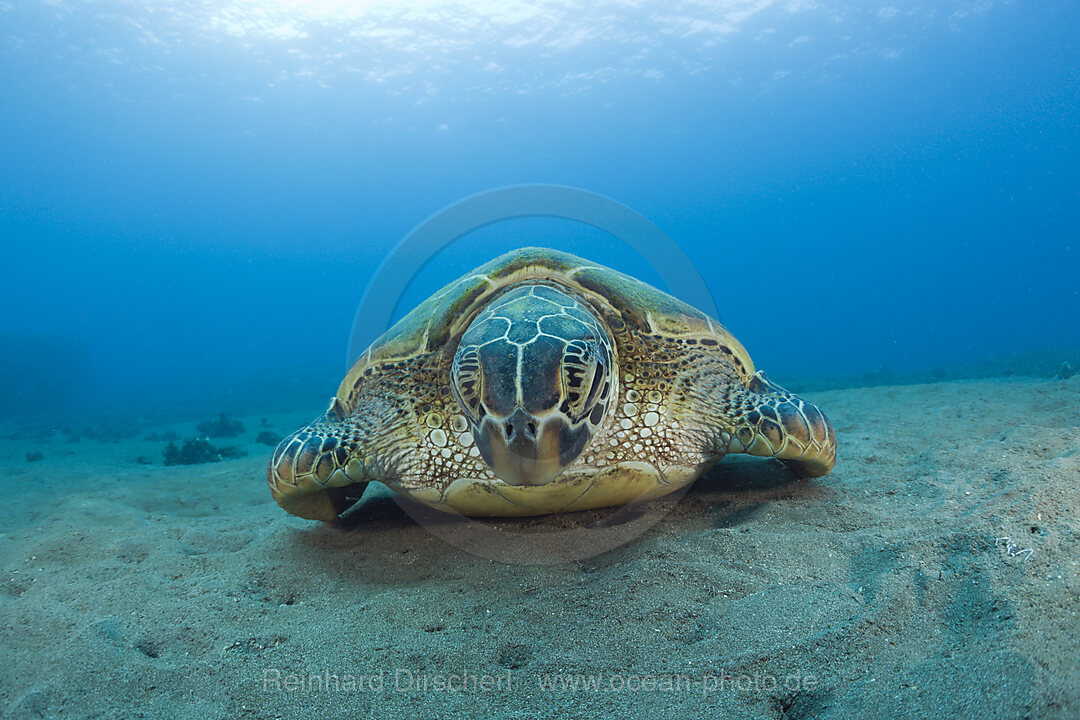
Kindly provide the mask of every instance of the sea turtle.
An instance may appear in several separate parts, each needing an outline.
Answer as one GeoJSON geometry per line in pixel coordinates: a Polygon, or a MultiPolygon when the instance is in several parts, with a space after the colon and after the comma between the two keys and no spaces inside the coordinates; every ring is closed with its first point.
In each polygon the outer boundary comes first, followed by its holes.
{"type": "Polygon", "coordinates": [[[330,522],[358,500],[368,482],[380,481],[403,495],[439,509],[475,516],[525,516],[603,507],[664,496],[692,482],[728,452],[780,458],[800,478],[827,474],[835,464],[836,444],[833,428],[818,407],[776,385],[755,369],[744,347],[718,321],[639,280],[569,254],[541,248],[526,248],[500,256],[445,287],[409,313],[373,343],[350,369],[324,415],[281,441],[269,462],[267,479],[275,501],[293,515],[330,522]]]}

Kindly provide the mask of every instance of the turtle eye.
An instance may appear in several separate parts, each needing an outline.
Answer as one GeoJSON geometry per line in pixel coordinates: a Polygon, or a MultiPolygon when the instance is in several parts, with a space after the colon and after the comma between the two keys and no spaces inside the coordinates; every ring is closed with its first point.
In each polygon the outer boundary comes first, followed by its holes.
{"type": "Polygon", "coordinates": [[[606,369],[604,363],[598,359],[595,364],[594,371],[585,405],[586,410],[591,408],[602,394],[607,395],[601,391],[606,387],[606,369]]]}
{"type": "Polygon", "coordinates": [[[567,344],[562,363],[562,376],[563,402],[560,407],[561,411],[570,417],[572,422],[577,423],[589,414],[597,400],[601,396],[606,380],[606,368],[595,341],[573,340],[567,344]]]}
{"type": "Polygon", "coordinates": [[[463,412],[475,423],[479,420],[482,408],[481,401],[483,386],[483,378],[480,368],[479,348],[474,345],[457,348],[452,367],[452,387],[463,412]]]}

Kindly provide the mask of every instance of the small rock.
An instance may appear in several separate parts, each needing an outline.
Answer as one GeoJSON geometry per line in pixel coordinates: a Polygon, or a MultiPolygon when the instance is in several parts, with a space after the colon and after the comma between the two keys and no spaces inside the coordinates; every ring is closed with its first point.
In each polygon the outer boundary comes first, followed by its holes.
{"type": "Polygon", "coordinates": [[[207,438],[193,438],[185,440],[182,448],[178,448],[174,442],[170,442],[163,450],[166,465],[188,465],[214,462],[218,462],[226,458],[238,458],[247,455],[244,451],[232,446],[218,447],[212,445],[207,438]]]}
{"type": "Polygon", "coordinates": [[[195,427],[200,434],[210,438],[229,437],[233,437],[244,432],[244,425],[238,421],[230,419],[223,413],[220,413],[217,419],[200,423],[195,427]]]}

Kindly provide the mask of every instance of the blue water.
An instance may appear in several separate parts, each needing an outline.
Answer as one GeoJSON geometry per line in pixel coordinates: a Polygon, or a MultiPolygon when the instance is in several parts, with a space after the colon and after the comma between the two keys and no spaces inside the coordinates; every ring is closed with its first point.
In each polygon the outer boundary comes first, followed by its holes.
{"type": "MultiPolygon", "coordinates": [[[[1074,2],[813,3],[743,0],[721,3],[419,3],[406,11],[389,2],[27,2],[0,2],[0,234],[7,259],[0,292],[1,408],[7,416],[123,408],[149,412],[200,398],[216,403],[325,401],[343,374],[353,313],[375,268],[409,230],[443,207],[477,192],[518,183],[560,183],[604,194],[642,213],[679,243],[707,280],[725,322],[772,377],[788,382],[826,376],[856,376],[886,366],[898,374],[962,367],[1002,356],[1065,356],[1080,344],[1080,47],[1080,5],[1074,2]]],[[[490,227],[460,240],[417,277],[401,302],[405,310],[460,273],[514,247],[537,244],[570,250],[658,283],[653,271],[614,237],[567,221],[523,220],[490,227]]]]}

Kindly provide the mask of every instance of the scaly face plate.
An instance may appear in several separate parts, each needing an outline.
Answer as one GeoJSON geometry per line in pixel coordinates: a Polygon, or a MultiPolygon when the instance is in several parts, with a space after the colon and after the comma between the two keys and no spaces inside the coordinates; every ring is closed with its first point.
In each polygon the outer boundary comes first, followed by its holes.
{"type": "Polygon", "coordinates": [[[547,284],[518,285],[496,298],[471,323],[458,345],[452,367],[453,391],[468,420],[481,455],[502,480],[511,485],[543,485],[550,482],[579,457],[606,416],[609,398],[615,395],[614,344],[607,330],[587,306],[563,289],[547,284]]]}

